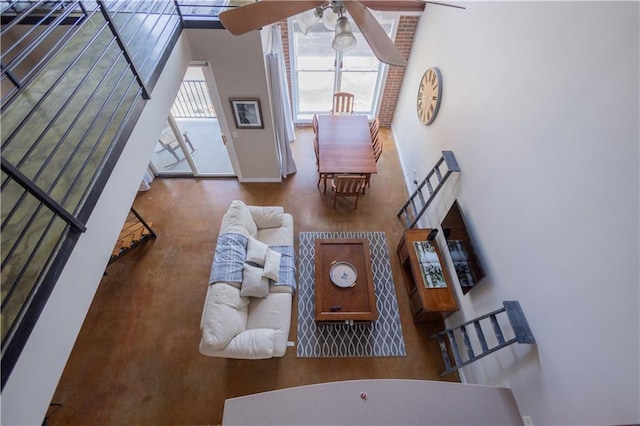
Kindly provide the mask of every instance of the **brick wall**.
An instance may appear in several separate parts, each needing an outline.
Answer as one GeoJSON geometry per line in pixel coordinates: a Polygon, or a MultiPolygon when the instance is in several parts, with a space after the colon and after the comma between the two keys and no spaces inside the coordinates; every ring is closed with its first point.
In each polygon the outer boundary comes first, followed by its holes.
{"type": "MultiPolygon", "coordinates": [[[[392,120],[395,110],[397,101],[404,76],[405,67],[389,66],[381,104],[378,116],[381,126],[389,126],[392,120]]],[[[401,52],[405,58],[409,58],[417,25],[419,18],[418,16],[401,16],[395,40],[395,44],[401,52]]]]}
{"type": "Polygon", "coordinates": [[[288,85],[290,98],[291,107],[293,112],[292,86],[290,56],[289,42],[288,33],[288,24],[286,19],[279,22],[281,29],[283,46],[286,68],[288,85]]]}
{"type": "MultiPolygon", "coordinates": [[[[389,126],[393,117],[404,75],[405,67],[390,66],[388,71],[385,85],[383,89],[383,95],[379,113],[380,125],[385,126],[389,126]]],[[[402,16],[401,15],[395,40],[396,45],[405,58],[409,58],[417,25],[419,18],[418,16],[402,16]]],[[[289,48],[288,30],[287,21],[285,20],[278,22],[281,26],[283,45],[288,78],[290,96],[292,94],[291,81],[291,74],[289,48]]]]}

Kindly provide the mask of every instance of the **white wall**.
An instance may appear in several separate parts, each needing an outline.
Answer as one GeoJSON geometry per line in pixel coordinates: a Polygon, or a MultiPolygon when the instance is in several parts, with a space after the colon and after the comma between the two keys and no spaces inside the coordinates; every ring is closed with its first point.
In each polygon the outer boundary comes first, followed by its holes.
{"type": "Polygon", "coordinates": [[[209,60],[221,100],[224,114],[239,165],[238,178],[241,182],[281,182],[278,156],[269,97],[263,44],[260,31],[255,31],[239,36],[235,36],[224,30],[188,29],[186,33],[189,38],[194,60],[209,60]],[[260,98],[264,129],[236,129],[230,104],[228,98],[260,98]]]}
{"type": "MultiPolygon", "coordinates": [[[[462,170],[454,187],[488,277],[465,296],[456,288],[461,311],[448,319],[450,326],[500,307],[503,300],[519,300],[538,344],[511,346],[462,369],[467,382],[512,387],[522,415],[530,415],[536,425],[582,424],[624,424],[640,422],[639,283],[639,36],[640,2],[491,2],[465,4],[465,10],[428,5],[420,22],[392,127],[408,182],[415,168],[422,179],[444,150],[453,150],[462,170]],[[430,127],[419,124],[415,109],[416,91],[423,72],[432,65],[440,68],[443,79],[443,96],[438,117],[430,127]]],[[[437,226],[442,216],[431,221],[437,226]]]]}
{"type": "Polygon", "coordinates": [[[42,423],[50,402],[107,264],[110,255],[136,193],[185,72],[191,58],[189,47],[185,37],[181,36],[167,63],[154,91],[123,152],[87,224],[87,231],[81,236],[54,289],[17,363],[2,392],[1,425],[38,425],[42,423]]]}

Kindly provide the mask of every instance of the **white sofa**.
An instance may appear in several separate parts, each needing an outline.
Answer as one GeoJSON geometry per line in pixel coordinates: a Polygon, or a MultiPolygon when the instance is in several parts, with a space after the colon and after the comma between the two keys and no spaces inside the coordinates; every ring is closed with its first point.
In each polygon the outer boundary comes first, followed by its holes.
{"type": "MultiPolygon", "coordinates": [[[[217,243],[201,321],[202,336],[199,347],[201,353],[206,356],[245,359],[259,359],[283,356],[286,352],[291,320],[292,300],[295,290],[295,259],[293,247],[293,217],[283,211],[283,207],[249,206],[239,200],[234,200],[224,216],[217,243]],[[260,242],[267,244],[271,255],[274,251],[280,254],[276,277],[272,276],[274,268],[272,259],[278,256],[268,256],[263,267],[257,259],[255,247],[261,246],[260,242]],[[266,296],[262,297],[245,296],[256,291],[247,282],[252,275],[254,282],[266,296]],[[277,280],[261,278],[260,273],[270,276],[277,280]],[[252,262],[247,261],[247,254],[253,257],[252,262]]],[[[260,253],[259,259],[264,258],[264,254],[260,253]]]]}

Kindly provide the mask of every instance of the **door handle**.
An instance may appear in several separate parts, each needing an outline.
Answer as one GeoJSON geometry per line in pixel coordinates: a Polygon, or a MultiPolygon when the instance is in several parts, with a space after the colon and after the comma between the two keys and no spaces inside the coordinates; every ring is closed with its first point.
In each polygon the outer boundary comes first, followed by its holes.
{"type": "Polygon", "coordinates": [[[226,135],[222,134],[221,136],[222,138],[223,143],[226,147],[227,141],[226,135]]]}

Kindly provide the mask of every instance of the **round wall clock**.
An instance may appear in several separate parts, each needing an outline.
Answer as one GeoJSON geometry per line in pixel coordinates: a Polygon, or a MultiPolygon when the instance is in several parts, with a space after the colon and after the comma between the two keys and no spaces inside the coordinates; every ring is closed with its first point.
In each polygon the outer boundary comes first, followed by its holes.
{"type": "Polygon", "coordinates": [[[442,81],[439,69],[435,67],[427,69],[422,78],[419,86],[417,100],[417,111],[420,121],[424,124],[428,125],[432,123],[437,115],[441,99],[442,89],[442,81]]]}

